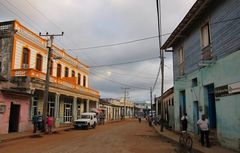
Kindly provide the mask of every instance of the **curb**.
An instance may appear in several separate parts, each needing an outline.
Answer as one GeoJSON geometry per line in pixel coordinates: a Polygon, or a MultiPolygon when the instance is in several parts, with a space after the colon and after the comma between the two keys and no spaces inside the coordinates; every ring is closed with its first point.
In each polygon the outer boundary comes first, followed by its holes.
{"type": "MultiPolygon", "coordinates": [[[[2,139],[1,138],[0,143],[3,143],[12,141],[21,139],[30,138],[36,136],[42,136],[46,134],[47,133],[29,133],[29,134],[18,136],[10,138],[2,139]]],[[[68,131],[72,129],[72,127],[67,127],[69,128],[65,128],[52,131],[54,132],[67,131],[68,131]]]]}

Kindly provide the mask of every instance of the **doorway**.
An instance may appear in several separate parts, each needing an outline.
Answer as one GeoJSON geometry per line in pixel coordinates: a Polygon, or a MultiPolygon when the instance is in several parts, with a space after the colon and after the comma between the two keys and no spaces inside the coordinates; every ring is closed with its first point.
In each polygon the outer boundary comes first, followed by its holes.
{"type": "Polygon", "coordinates": [[[193,126],[195,135],[196,134],[200,133],[199,132],[197,124],[197,122],[199,118],[199,105],[198,101],[194,101],[193,104],[193,121],[194,125],[193,126]]]}
{"type": "Polygon", "coordinates": [[[186,100],[185,89],[184,91],[180,91],[180,119],[183,114],[184,113],[186,113],[186,100]]]}
{"type": "Polygon", "coordinates": [[[9,126],[8,132],[18,132],[19,124],[19,119],[20,109],[20,105],[16,104],[15,105],[12,101],[10,109],[9,126]]]}
{"type": "Polygon", "coordinates": [[[216,129],[216,106],[215,101],[214,88],[214,84],[212,84],[207,86],[206,85],[207,93],[207,112],[205,112],[208,116],[209,121],[210,125],[209,123],[211,129],[216,129]]]}

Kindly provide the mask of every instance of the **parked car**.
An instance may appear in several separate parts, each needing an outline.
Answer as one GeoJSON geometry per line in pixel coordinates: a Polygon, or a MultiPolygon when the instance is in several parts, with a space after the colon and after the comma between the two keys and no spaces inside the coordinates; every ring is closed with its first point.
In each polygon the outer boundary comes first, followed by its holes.
{"type": "Polygon", "coordinates": [[[80,119],[75,120],[74,122],[74,126],[76,129],[79,128],[84,128],[89,129],[90,127],[95,128],[97,124],[97,122],[96,113],[82,113],[80,119]]]}

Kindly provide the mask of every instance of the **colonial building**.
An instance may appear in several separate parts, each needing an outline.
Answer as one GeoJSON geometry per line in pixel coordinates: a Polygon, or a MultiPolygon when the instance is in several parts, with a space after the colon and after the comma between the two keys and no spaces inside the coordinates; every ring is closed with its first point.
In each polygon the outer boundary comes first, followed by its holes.
{"type": "Polygon", "coordinates": [[[160,97],[156,97],[155,99],[155,103],[156,103],[158,107],[156,107],[156,112],[158,112],[158,114],[155,114],[159,117],[161,117],[161,114],[163,114],[163,118],[165,122],[165,126],[170,129],[175,130],[175,126],[174,111],[174,93],[173,95],[174,88],[172,88],[174,87],[170,88],[166,91],[164,92],[163,97],[163,104],[161,104],[161,95],[160,97]],[[164,107],[163,108],[163,109],[160,108],[164,107]],[[163,113],[160,112],[164,111],[163,112],[163,113]]]}
{"type": "MultiPolygon", "coordinates": [[[[43,109],[43,98],[45,87],[45,83],[47,64],[47,57],[48,53],[47,44],[47,40],[42,38],[27,28],[17,21],[0,22],[0,68],[1,75],[5,77],[8,80],[16,85],[15,89],[17,89],[33,95],[29,103],[30,107],[28,119],[32,119],[30,118],[39,111],[42,113],[43,109]]],[[[89,67],[81,62],[77,59],[72,57],[63,50],[54,45],[52,46],[53,54],[51,60],[49,94],[47,109],[48,114],[55,118],[55,126],[67,125],[72,123],[73,120],[79,117],[82,112],[86,112],[93,108],[97,108],[100,95],[99,92],[89,87],[89,81],[88,77],[89,71],[89,67]]],[[[28,111],[24,112],[28,114],[28,111]]]]}
{"type": "Polygon", "coordinates": [[[173,49],[174,86],[175,122],[175,126],[179,131],[180,125],[179,119],[183,112],[187,112],[189,119],[189,130],[198,133],[197,121],[202,114],[206,114],[210,122],[211,133],[216,133],[216,136],[222,145],[239,151],[240,139],[240,110],[239,112],[240,104],[239,100],[240,98],[240,73],[239,69],[240,63],[240,44],[239,40],[240,36],[240,6],[240,0],[220,0],[216,1],[210,0],[197,0],[196,2],[162,47],[162,49],[173,49]]]}

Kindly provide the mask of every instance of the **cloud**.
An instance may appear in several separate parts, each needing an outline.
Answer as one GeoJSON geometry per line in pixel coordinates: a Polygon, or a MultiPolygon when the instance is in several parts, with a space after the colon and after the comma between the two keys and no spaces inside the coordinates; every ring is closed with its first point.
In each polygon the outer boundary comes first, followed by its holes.
{"type": "MultiPolygon", "coordinates": [[[[40,32],[59,33],[64,31],[65,35],[55,39],[55,43],[61,47],[67,49],[81,48],[129,41],[142,38],[158,35],[157,24],[156,1],[146,0],[62,0],[60,3],[59,0],[7,0],[20,10],[14,9],[13,5],[9,4],[5,1],[3,2],[8,8],[0,5],[0,21],[7,20],[17,19],[36,33],[40,32]],[[8,9],[12,10],[14,13],[10,12],[8,9]]],[[[143,90],[139,88],[149,89],[153,84],[156,78],[159,65],[159,59],[142,62],[116,66],[98,68],[94,69],[90,68],[90,81],[89,83],[92,88],[98,89],[101,93],[102,97],[114,97],[118,98],[123,96],[123,91],[121,88],[129,86],[129,93],[130,99],[139,101],[144,100],[149,100],[149,90],[143,90]]],[[[159,52],[158,39],[148,39],[150,40],[141,41],[129,44],[88,50],[67,50],[71,55],[77,57],[85,63],[91,66],[96,65],[111,64],[131,61],[159,56],[159,52]]],[[[172,32],[184,16],[195,1],[196,0],[166,0],[162,2],[162,28],[163,34],[172,32]]],[[[172,62],[172,55],[168,53],[165,56],[165,80],[164,89],[166,90],[173,85],[172,62]]],[[[154,92],[158,97],[160,93],[160,77],[154,92]]],[[[163,40],[167,39],[166,35],[163,40]]]]}

